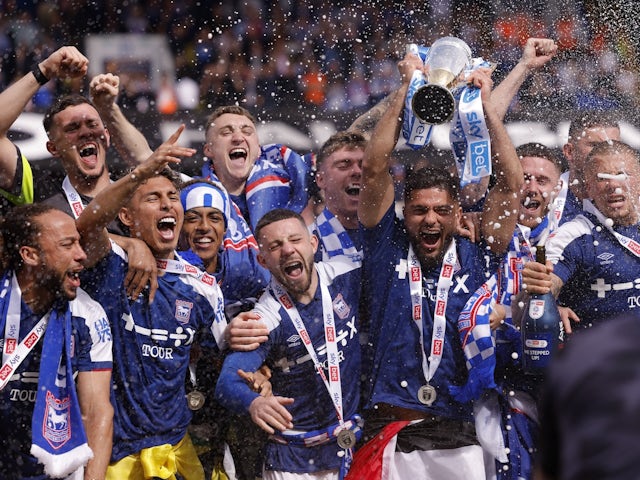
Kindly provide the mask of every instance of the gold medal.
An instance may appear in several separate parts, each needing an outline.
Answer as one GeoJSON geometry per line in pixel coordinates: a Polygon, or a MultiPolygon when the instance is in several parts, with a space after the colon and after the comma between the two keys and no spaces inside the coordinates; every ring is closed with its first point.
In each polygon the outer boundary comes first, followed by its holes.
{"type": "Polygon", "coordinates": [[[353,431],[344,429],[340,431],[337,435],[337,442],[340,447],[344,449],[349,449],[354,447],[356,443],[356,437],[353,431]]]}
{"type": "Polygon", "coordinates": [[[202,408],[205,402],[205,395],[201,392],[197,390],[193,390],[187,394],[187,401],[189,409],[194,411],[198,410],[202,408]]]}
{"type": "Polygon", "coordinates": [[[417,395],[419,402],[425,405],[430,406],[433,404],[437,396],[435,388],[428,384],[420,387],[418,391],[418,395],[417,395]]]}

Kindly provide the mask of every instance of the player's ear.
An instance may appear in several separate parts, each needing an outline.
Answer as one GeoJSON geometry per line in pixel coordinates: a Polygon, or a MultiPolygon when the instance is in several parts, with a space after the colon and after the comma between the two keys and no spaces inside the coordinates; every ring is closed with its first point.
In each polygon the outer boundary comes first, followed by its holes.
{"type": "Polygon", "coordinates": [[[118,216],[120,220],[125,226],[130,227],[133,225],[134,221],[133,216],[132,216],[130,211],[126,207],[122,207],[119,212],[118,216]]]}
{"type": "Polygon", "coordinates": [[[36,247],[23,245],[25,246],[20,247],[19,252],[22,258],[23,264],[33,267],[37,266],[40,262],[39,255],[39,251],[36,247]]]}

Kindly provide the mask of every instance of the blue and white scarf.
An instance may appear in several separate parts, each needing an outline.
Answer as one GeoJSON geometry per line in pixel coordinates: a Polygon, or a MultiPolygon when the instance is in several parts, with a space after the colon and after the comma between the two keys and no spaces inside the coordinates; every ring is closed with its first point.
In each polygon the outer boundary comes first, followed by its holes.
{"type": "Polygon", "coordinates": [[[468,371],[468,379],[466,384],[462,386],[451,386],[450,390],[453,396],[460,402],[465,402],[479,398],[484,390],[496,388],[494,373],[496,364],[495,351],[495,340],[492,334],[489,321],[489,315],[497,300],[498,292],[497,277],[494,275],[486,282],[470,297],[458,318],[458,329],[468,371]]]}
{"type": "MultiPolygon", "coordinates": [[[[45,472],[49,477],[60,478],[67,477],[85,465],[93,457],[93,453],[87,443],[80,407],[75,387],[71,358],[73,353],[72,346],[72,331],[70,306],[68,300],[54,305],[50,313],[42,347],[37,394],[32,420],[32,444],[30,452],[44,467],[45,472]]],[[[0,332],[4,332],[10,305],[12,296],[18,295],[18,305],[21,305],[21,291],[12,273],[8,271],[3,278],[4,291],[0,295],[0,332]],[[9,279],[14,279],[10,286],[9,279]]]]}
{"type": "Polygon", "coordinates": [[[335,256],[345,256],[357,263],[362,261],[362,252],[356,248],[351,238],[344,228],[340,221],[326,208],[317,216],[314,226],[309,227],[311,231],[316,230],[322,247],[322,260],[326,261],[335,256]]]}

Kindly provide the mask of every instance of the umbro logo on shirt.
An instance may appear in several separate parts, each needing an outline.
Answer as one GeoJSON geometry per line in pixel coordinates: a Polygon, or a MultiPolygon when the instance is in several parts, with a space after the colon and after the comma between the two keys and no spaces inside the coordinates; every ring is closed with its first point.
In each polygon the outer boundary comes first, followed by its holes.
{"type": "Polygon", "coordinates": [[[608,252],[604,252],[597,256],[601,261],[600,260],[600,265],[605,265],[614,263],[612,259],[616,256],[612,253],[608,252]]]}

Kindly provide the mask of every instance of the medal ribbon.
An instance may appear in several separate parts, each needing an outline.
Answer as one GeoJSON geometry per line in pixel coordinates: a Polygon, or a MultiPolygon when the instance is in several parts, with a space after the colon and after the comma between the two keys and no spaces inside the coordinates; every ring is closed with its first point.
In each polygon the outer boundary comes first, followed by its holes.
{"type": "MultiPolygon", "coordinates": [[[[219,286],[216,281],[215,277],[184,261],[175,253],[176,259],[156,259],[156,264],[159,272],[173,273],[178,274],[186,274],[191,276],[214,289],[216,302],[212,303],[215,315],[215,320],[211,328],[212,333],[220,350],[224,350],[227,346],[224,334],[227,324],[224,312],[223,299],[223,295],[219,286]]],[[[213,294],[208,293],[204,295],[210,302],[214,298],[213,294]]]]}
{"type": "Polygon", "coordinates": [[[78,192],[72,185],[67,174],[63,181],[62,187],[73,214],[76,219],[80,216],[85,207],[78,192]]]}
{"type": "Polygon", "coordinates": [[[550,208],[549,216],[550,216],[552,234],[556,230],[563,213],[566,203],[569,186],[569,172],[565,172],[560,177],[561,185],[557,195],[554,199],[552,208],[550,208]]]}
{"type": "Polygon", "coordinates": [[[168,259],[156,259],[156,263],[158,271],[162,272],[180,274],[187,274],[196,278],[207,285],[213,285],[217,283],[215,277],[182,260],[176,255],[178,260],[168,259]]]}
{"type": "Polygon", "coordinates": [[[15,273],[12,278],[12,282],[8,307],[7,312],[7,318],[5,328],[5,335],[3,357],[3,364],[0,370],[0,391],[3,390],[15,371],[45,333],[51,311],[47,312],[16,347],[17,341],[19,337],[21,310],[21,291],[16,278],[15,273]]]}
{"type": "Polygon", "coordinates": [[[321,292],[324,324],[324,331],[327,353],[329,379],[325,374],[323,367],[319,360],[306,327],[298,311],[286,290],[273,279],[271,283],[272,294],[287,312],[298,334],[302,340],[308,353],[330,396],[335,409],[340,426],[344,426],[341,381],[334,315],[332,301],[328,288],[320,279],[319,283],[321,292]]]}
{"type": "Polygon", "coordinates": [[[619,233],[614,230],[613,227],[608,224],[604,216],[595,206],[590,200],[584,200],[583,207],[585,211],[593,214],[603,226],[608,229],[611,234],[614,235],[619,244],[629,251],[631,253],[637,257],[640,257],[640,243],[633,239],[619,233]]]}
{"type": "Polygon", "coordinates": [[[422,310],[423,306],[423,288],[422,273],[420,263],[411,245],[409,246],[408,261],[410,269],[409,279],[412,308],[412,317],[418,328],[420,335],[420,345],[422,357],[422,369],[428,385],[441,363],[445,339],[446,323],[446,311],[448,300],[448,293],[451,286],[454,269],[457,263],[456,242],[453,238],[444,256],[436,291],[436,301],[433,320],[433,326],[431,342],[431,352],[428,358],[424,348],[423,334],[424,330],[422,310]]]}

